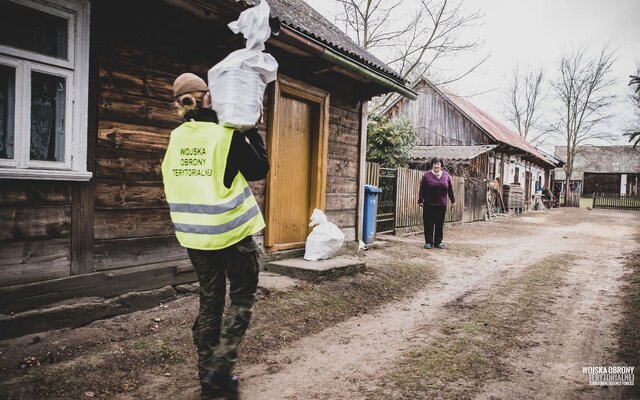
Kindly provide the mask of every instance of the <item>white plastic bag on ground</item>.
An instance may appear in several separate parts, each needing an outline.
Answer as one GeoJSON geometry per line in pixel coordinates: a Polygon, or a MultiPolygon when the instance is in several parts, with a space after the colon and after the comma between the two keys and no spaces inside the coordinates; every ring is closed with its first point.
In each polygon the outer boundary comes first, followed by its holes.
{"type": "Polygon", "coordinates": [[[334,224],[328,221],[325,214],[320,210],[316,208],[313,212],[311,217],[309,226],[315,226],[307,238],[306,242],[304,260],[315,261],[330,258],[340,249],[344,241],[345,237],[344,233],[334,224]]]}
{"type": "Polygon", "coordinates": [[[208,82],[210,91],[212,95],[212,108],[217,112],[220,124],[244,131],[254,126],[259,119],[265,89],[267,84],[276,79],[278,63],[270,54],[262,52],[265,48],[264,42],[270,37],[271,31],[269,24],[270,9],[267,3],[263,0],[260,4],[242,12],[237,20],[227,24],[234,33],[242,33],[247,40],[246,48],[234,51],[208,71],[208,82]]]}

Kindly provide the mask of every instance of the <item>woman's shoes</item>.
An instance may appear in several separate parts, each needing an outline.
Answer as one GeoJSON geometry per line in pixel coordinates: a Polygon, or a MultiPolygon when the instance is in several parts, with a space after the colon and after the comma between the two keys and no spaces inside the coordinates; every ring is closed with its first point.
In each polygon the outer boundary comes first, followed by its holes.
{"type": "Polygon", "coordinates": [[[439,249],[445,249],[445,247],[444,243],[440,243],[435,246],[439,249]]]}
{"type": "Polygon", "coordinates": [[[431,243],[427,243],[424,245],[424,249],[431,249],[433,247],[431,243]]]}

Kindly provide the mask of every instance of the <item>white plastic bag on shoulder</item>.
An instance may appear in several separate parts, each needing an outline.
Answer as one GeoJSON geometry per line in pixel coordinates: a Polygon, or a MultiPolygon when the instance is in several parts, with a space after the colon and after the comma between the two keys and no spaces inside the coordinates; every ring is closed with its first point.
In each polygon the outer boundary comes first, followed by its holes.
{"type": "Polygon", "coordinates": [[[264,42],[271,36],[271,30],[269,24],[270,9],[267,3],[263,0],[259,4],[242,12],[237,20],[227,24],[234,33],[242,33],[246,40],[246,47],[230,53],[227,57],[211,68],[208,73],[208,83],[212,98],[212,108],[217,112],[220,124],[244,131],[254,126],[259,119],[262,108],[262,102],[266,85],[276,79],[278,64],[273,56],[264,52],[265,48],[264,42]]]}
{"type": "Polygon", "coordinates": [[[341,247],[344,241],[345,237],[344,233],[334,224],[328,221],[326,216],[321,210],[316,208],[313,212],[311,217],[309,226],[314,228],[307,238],[306,241],[304,260],[314,261],[327,259],[333,256],[341,247]]]}

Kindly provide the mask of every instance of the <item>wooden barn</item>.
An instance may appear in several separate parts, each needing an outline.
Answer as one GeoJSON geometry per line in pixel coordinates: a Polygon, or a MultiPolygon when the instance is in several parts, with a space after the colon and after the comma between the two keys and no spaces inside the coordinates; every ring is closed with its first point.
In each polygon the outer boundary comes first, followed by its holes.
{"type": "MultiPolygon", "coordinates": [[[[593,146],[589,145],[581,148],[575,156],[570,185],[572,191],[584,196],[591,196],[596,193],[616,194],[630,196],[640,196],[640,148],[635,148],[630,145],[606,146],[593,146]]],[[[563,193],[566,177],[566,172],[562,167],[555,170],[555,182],[563,193]]],[[[562,160],[566,160],[566,146],[556,146],[555,155],[562,160]]]]}
{"type": "MultiPolygon", "coordinates": [[[[208,69],[234,50],[244,47],[243,39],[225,26],[256,0],[135,0],[13,0],[0,2],[0,316],[1,337],[27,328],[17,325],[13,314],[73,298],[92,296],[109,297],[194,281],[195,276],[184,250],[177,244],[164,195],[160,167],[171,130],[181,123],[172,105],[171,85],[176,76],[188,70],[205,78],[208,69]]],[[[282,257],[280,251],[301,248],[309,231],[308,219],[314,206],[322,209],[344,231],[350,244],[361,238],[367,103],[372,96],[393,91],[412,98],[417,96],[394,71],[362,49],[302,0],[270,0],[274,32],[265,49],[279,61],[279,79],[267,88],[260,130],[269,148],[271,170],[268,179],[251,185],[268,224],[258,239],[266,251],[265,257],[282,257]]],[[[54,320],[40,317],[38,329],[44,329],[54,320]]]]}
{"type": "Polygon", "coordinates": [[[423,169],[432,157],[442,157],[454,174],[465,176],[472,185],[465,183],[465,188],[471,186],[465,193],[465,220],[475,220],[484,214],[476,209],[483,206],[486,193],[483,181],[497,179],[501,186],[513,186],[522,188],[525,207],[531,203],[532,197],[536,190],[549,184],[551,171],[555,165],[553,159],[548,157],[497,120],[462,97],[435,85],[424,77],[411,86],[418,94],[418,100],[412,101],[399,97],[385,109],[385,113],[391,118],[403,116],[411,120],[419,135],[419,140],[412,153],[412,165],[423,169]]]}

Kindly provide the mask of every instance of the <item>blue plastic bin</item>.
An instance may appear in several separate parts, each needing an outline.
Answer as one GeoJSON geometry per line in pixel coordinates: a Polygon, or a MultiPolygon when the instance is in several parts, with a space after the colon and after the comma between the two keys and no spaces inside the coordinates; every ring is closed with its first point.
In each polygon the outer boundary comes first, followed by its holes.
{"type": "Polygon", "coordinates": [[[378,194],[382,192],[382,189],[372,185],[365,185],[365,191],[363,220],[363,235],[365,244],[371,244],[375,241],[377,208],[377,202],[378,194]]]}

